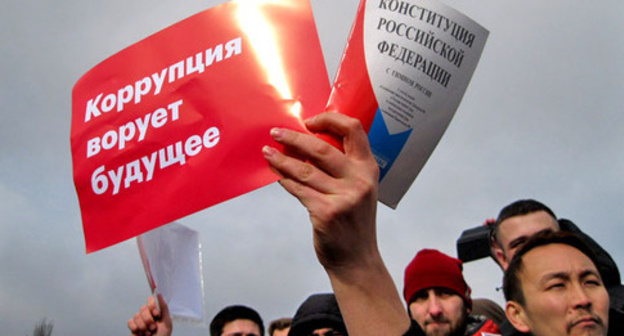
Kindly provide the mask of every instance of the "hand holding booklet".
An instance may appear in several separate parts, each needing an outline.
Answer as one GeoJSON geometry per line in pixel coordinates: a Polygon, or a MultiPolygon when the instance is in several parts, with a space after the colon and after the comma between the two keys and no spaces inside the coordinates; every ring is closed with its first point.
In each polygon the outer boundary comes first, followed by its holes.
{"type": "Polygon", "coordinates": [[[379,200],[391,207],[396,207],[434,150],[459,106],[483,50],[489,32],[466,16],[435,0],[362,0],[334,85],[330,87],[309,0],[234,0],[194,15],[119,52],[88,71],[75,85],[72,98],[71,146],[75,184],[80,204],[87,253],[93,252],[142,234],[138,241],[140,252],[152,290],[164,294],[173,315],[196,321],[203,321],[203,300],[198,239],[196,233],[177,224],[149,231],[188,215],[279,180],[260,153],[265,144],[280,148],[270,137],[269,130],[276,126],[306,131],[301,120],[326,110],[336,111],[358,118],[369,132],[371,148],[380,168],[379,200]]]}

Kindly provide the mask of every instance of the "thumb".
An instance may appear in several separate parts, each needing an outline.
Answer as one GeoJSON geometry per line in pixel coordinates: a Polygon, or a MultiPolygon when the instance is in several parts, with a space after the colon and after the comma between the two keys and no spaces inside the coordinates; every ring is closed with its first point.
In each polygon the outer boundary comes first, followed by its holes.
{"type": "Polygon", "coordinates": [[[163,318],[168,317],[169,315],[169,311],[168,306],[166,302],[162,296],[163,295],[159,293],[157,296],[159,308],[160,308],[161,313],[160,317],[163,318]]]}

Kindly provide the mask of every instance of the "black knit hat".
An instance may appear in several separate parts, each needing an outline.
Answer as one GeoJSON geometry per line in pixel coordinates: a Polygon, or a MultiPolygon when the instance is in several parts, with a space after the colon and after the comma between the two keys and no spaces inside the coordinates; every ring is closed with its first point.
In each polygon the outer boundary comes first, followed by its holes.
{"type": "Polygon", "coordinates": [[[291,328],[287,336],[307,336],[317,329],[324,328],[331,328],[344,334],[348,335],[339,307],[334,294],[315,294],[308,297],[301,305],[298,309],[293,319],[291,328]]]}

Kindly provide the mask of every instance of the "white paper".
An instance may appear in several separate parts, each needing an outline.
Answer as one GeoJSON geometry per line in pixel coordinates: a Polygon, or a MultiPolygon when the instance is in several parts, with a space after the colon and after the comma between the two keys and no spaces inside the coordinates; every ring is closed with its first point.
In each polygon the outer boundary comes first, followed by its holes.
{"type": "Polygon", "coordinates": [[[161,293],[169,308],[171,316],[177,320],[205,324],[205,313],[203,289],[203,277],[201,267],[201,257],[199,236],[197,232],[177,223],[170,223],[136,237],[139,251],[151,289],[154,294],[161,293]]]}
{"type": "Polygon", "coordinates": [[[381,177],[379,189],[379,200],[390,207],[395,208],[419,173],[441,138],[459,105],[480,57],[488,35],[488,31],[461,13],[437,1],[428,0],[378,1],[367,0],[365,9],[364,24],[365,57],[369,76],[379,107],[369,134],[371,148],[380,167],[381,177]]]}

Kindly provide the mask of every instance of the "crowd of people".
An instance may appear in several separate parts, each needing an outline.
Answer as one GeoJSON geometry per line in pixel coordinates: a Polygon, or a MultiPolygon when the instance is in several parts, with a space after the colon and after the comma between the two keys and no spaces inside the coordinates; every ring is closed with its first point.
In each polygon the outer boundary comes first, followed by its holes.
{"type": "MultiPolygon", "coordinates": [[[[359,121],[338,113],[326,112],[305,121],[306,127],[313,133],[323,132],[341,141],[342,150],[311,134],[279,128],[271,130],[272,138],[285,147],[283,151],[267,146],[263,148],[263,154],[272,169],[281,176],[280,184],[308,210],[312,226],[315,252],[330,281],[334,293],[318,293],[307,298],[292,317],[270,322],[268,336],[424,335],[428,336],[551,335],[624,335],[624,291],[617,266],[608,253],[570,221],[558,218],[546,205],[533,200],[520,200],[504,207],[493,225],[490,243],[492,257],[504,272],[503,287],[506,303],[503,308],[488,299],[474,299],[462,273],[462,261],[433,249],[420,249],[405,269],[402,300],[379,252],[376,234],[376,209],[379,170],[368,145],[367,136],[359,121]]],[[[228,306],[213,318],[210,327],[210,336],[265,336],[264,324],[258,313],[249,306],[228,306]]],[[[173,327],[166,303],[159,295],[158,299],[151,298],[127,324],[133,335],[171,335],[173,327]]]]}

